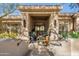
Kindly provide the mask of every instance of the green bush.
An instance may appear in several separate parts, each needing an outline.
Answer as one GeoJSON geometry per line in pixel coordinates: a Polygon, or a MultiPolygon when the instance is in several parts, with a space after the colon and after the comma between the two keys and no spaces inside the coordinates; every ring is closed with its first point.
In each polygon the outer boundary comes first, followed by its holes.
{"type": "Polygon", "coordinates": [[[59,34],[63,36],[62,37],[66,39],[68,37],[68,33],[66,32],[62,32],[59,34]]]}
{"type": "Polygon", "coordinates": [[[79,32],[73,32],[75,31],[69,33],[69,35],[73,38],[79,38],[79,32]]]}
{"type": "Polygon", "coordinates": [[[9,33],[5,32],[6,33],[2,33],[0,34],[0,38],[16,38],[17,37],[17,33],[12,33],[14,32],[9,33]]]}

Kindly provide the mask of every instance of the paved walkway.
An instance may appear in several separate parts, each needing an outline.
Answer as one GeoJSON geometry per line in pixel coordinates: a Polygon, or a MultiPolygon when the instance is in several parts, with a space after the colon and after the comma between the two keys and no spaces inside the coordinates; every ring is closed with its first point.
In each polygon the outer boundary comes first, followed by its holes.
{"type": "Polygon", "coordinates": [[[71,51],[71,55],[75,56],[79,56],[79,39],[74,39],[70,42],[72,42],[71,51]]]}
{"type": "Polygon", "coordinates": [[[31,44],[29,48],[30,48],[27,54],[26,52],[27,57],[28,56],[55,56],[53,55],[58,56],[67,56],[71,55],[71,45],[70,44],[72,43],[64,41],[60,41],[60,43],[63,45],[59,46],[55,45],[50,46],[54,49],[51,51],[50,52],[50,47],[48,45],[46,48],[46,46],[34,44],[35,45],[31,44]]]}
{"type": "Polygon", "coordinates": [[[34,45],[30,45],[29,50],[26,54],[26,56],[54,56],[54,54],[48,50],[46,46],[38,45],[38,47],[36,43],[32,44],[34,45]]]}

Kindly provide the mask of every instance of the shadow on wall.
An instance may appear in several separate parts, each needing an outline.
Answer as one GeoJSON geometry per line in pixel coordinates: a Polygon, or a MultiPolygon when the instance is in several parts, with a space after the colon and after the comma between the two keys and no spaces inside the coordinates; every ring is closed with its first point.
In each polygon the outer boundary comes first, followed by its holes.
{"type": "Polygon", "coordinates": [[[0,56],[24,56],[28,50],[28,44],[24,41],[18,40],[18,41],[11,39],[4,40],[6,39],[0,39],[0,56]],[[19,43],[20,43],[20,44],[19,45],[19,43]]]}

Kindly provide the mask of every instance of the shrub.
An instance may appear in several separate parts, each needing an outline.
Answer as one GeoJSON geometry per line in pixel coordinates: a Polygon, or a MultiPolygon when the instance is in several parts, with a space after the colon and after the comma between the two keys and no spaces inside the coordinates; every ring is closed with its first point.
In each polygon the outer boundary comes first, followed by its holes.
{"type": "Polygon", "coordinates": [[[66,32],[62,32],[59,34],[63,36],[62,37],[66,39],[68,37],[68,33],[66,32]]]}
{"type": "Polygon", "coordinates": [[[6,33],[2,33],[0,34],[0,38],[16,38],[17,37],[17,33],[12,33],[14,32],[9,33],[5,32],[6,33]]]}
{"type": "Polygon", "coordinates": [[[79,32],[73,32],[75,31],[69,33],[69,35],[73,38],[79,38],[79,32]]]}

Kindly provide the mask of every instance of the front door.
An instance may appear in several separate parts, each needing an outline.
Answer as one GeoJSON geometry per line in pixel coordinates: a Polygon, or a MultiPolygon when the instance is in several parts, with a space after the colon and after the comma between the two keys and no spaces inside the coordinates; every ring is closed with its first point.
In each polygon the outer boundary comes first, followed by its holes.
{"type": "Polygon", "coordinates": [[[35,25],[35,32],[37,33],[37,37],[40,33],[43,35],[45,30],[45,26],[43,25],[35,25]]]}

